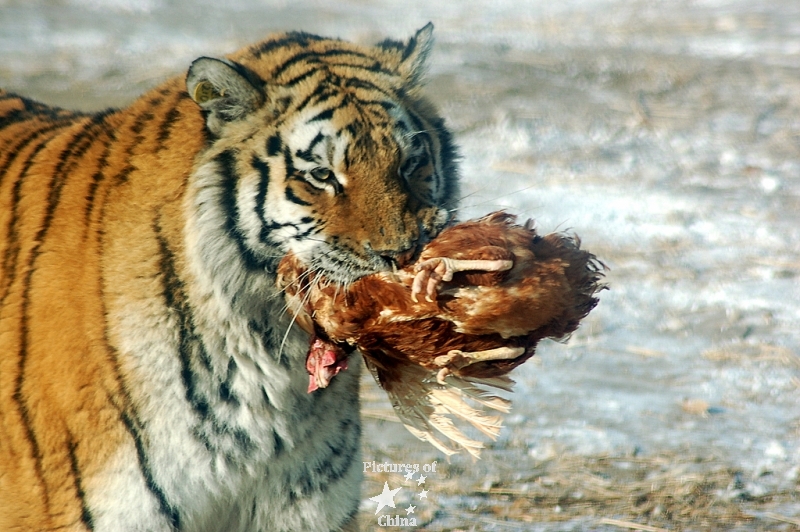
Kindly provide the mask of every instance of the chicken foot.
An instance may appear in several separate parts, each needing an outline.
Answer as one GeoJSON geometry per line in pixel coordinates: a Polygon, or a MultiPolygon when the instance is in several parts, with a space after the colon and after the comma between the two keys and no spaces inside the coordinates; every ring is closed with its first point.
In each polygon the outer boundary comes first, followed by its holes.
{"type": "Polygon", "coordinates": [[[412,285],[411,297],[414,302],[418,302],[417,295],[423,292],[424,287],[427,302],[433,302],[438,290],[442,283],[451,281],[455,273],[466,271],[504,271],[513,268],[513,260],[463,260],[444,257],[435,257],[418,263],[415,267],[415,275],[412,285]]]}
{"type": "Polygon", "coordinates": [[[467,352],[459,350],[451,350],[445,355],[438,356],[434,360],[435,365],[442,367],[437,374],[437,382],[443,385],[445,384],[445,378],[455,370],[458,370],[478,362],[497,360],[510,360],[516,358],[525,352],[525,348],[521,347],[514,348],[508,347],[501,347],[487,350],[471,352],[467,352]]]}

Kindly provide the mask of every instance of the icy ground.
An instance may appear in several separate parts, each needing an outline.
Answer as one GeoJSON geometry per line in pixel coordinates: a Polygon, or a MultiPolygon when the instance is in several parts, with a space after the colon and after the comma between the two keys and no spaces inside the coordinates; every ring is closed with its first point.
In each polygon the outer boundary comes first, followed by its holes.
{"type": "MultiPolygon", "coordinates": [[[[601,302],[568,344],[543,343],[536,358],[515,372],[514,408],[497,443],[490,447],[481,466],[457,457],[453,462],[490,479],[492,463],[516,464],[522,476],[527,465],[559,456],[648,456],[663,452],[718,460],[741,472],[742,485],[753,496],[774,491],[796,491],[800,463],[800,173],[800,2],[568,0],[562,2],[495,0],[456,2],[368,0],[274,2],[185,0],[0,0],[0,86],[58,104],[86,109],[123,104],[168,75],[184,71],[195,56],[229,52],[274,30],[298,29],[367,42],[408,36],[431,19],[436,25],[437,44],[431,63],[429,95],[439,104],[461,147],[465,219],[500,208],[536,219],[540,231],[573,230],[610,268],[601,302]]],[[[367,388],[365,460],[380,460],[389,453],[414,464],[443,459],[391,421],[389,407],[374,388],[367,388]]],[[[467,500],[442,497],[428,527],[437,531],[462,515],[464,530],[528,530],[528,524],[471,519],[467,500]]],[[[783,515],[799,517],[800,505],[782,506],[783,515]]],[[[568,530],[569,523],[555,523],[536,530],[568,530]]]]}

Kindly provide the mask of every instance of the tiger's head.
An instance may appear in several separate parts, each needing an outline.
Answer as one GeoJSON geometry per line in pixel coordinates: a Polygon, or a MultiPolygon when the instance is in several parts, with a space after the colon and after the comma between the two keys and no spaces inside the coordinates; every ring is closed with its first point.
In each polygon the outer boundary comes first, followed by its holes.
{"type": "Polygon", "coordinates": [[[224,229],[246,268],[273,270],[284,253],[291,251],[313,270],[338,283],[348,283],[363,275],[388,269],[407,260],[421,244],[435,236],[450,220],[457,197],[456,155],[451,136],[429,102],[420,93],[426,58],[432,45],[432,24],[428,24],[407,42],[385,41],[372,48],[301,33],[282,34],[223,59],[203,57],[193,63],[187,75],[187,92],[203,111],[209,143],[195,167],[198,206],[207,201],[222,206],[220,217],[208,212],[224,229]]]}

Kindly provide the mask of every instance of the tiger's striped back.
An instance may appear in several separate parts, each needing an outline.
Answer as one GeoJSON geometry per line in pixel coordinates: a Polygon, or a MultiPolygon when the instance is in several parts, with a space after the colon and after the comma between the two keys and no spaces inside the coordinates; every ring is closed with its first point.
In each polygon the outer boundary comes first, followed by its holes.
{"type": "Polygon", "coordinates": [[[275,285],[275,265],[289,249],[324,276],[342,283],[401,263],[449,222],[457,191],[454,148],[442,121],[419,91],[431,37],[430,25],[406,43],[387,41],[371,48],[303,34],[281,34],[223,59],[199,58],[185,76],[169,80],[124,109],[91,114],[71,113],[0,91],[0,511],[1,530],[336,530],[355,524],[361,475],[359,457],[358,358],[324,390],[306,394],[308,336],[291,323],[275,285]]]}

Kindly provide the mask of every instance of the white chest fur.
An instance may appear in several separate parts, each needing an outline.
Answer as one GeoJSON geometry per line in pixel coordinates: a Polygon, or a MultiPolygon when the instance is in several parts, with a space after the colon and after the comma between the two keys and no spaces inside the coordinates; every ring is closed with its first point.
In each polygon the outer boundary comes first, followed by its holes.
{"type": "MultiPolygon", "coordinates": [[[[282,348],[270,347],[271,335],[228,309],[213,308],[207,298],[190,324],[180,323],[181,316],[159,305],[127,305],[117,333],[125,373],[132,376],[127,384],[133,397],[137,398],[134,416],[139,439],[120,451],[117,461],[87,490],[93,507],[106,509],[95,513],[96,530],[155,529],[167,530],[178,523],[181,530],[212,531],[286,530],[327,531],[338,527],[357,510],[360,484],[358,378],[361,366],[354,356],[349,370],[340,374],[327,389],[307,394],[308,378],[304,366],[308,342],[304,334],[293,329],[282,348]]],[[[270,322],[284,331],[289,325],[289,318],[276,316],[270,322]]]]}

